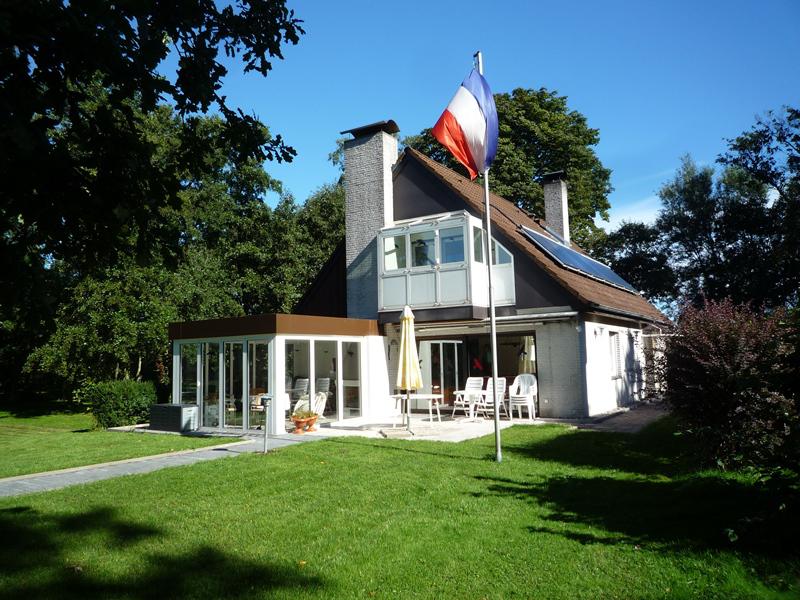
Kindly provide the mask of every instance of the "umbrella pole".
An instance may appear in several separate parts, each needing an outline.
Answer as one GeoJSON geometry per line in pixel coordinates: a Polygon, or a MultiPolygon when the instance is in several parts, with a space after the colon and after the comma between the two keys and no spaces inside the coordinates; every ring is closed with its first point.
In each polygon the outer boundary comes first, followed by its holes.
{"type": "Polygon", "coordinates": [[[410,394],[411,396],[410,390],[407,390],[406,405],[406,413],[407,429],[410,434],[413,434],[410,423],[410,394]]]}

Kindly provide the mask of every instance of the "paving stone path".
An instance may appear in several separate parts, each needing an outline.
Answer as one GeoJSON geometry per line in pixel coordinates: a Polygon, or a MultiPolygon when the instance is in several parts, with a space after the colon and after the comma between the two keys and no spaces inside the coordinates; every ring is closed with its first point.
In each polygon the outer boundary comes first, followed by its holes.
{"type": "Polygon", "coordinates": [[[578,425],[578,428],[600,431],[626,433],[636,433],[652,423],[668,414],[668,409],[663,405],[659,403],[651,403],[638,405],[628,411],[619,413],[604,419],[584,424],[578,425]]]}
{"type": "MultiPolygon", "coordinates": [[[[261,452],[263,448],[263,438],[239,441],[211,447],[138,458],[35,474],[0,479],[0,497],[5,497],[52,490],[127,475],[146,473],[165,468],[193,464],[200,462],[234,456],[251,452],[261,452]]],[[[269,438],[269,449],[280,448],[303,441],[313,441],[314,437],[289,435],[279,438],[269,438]]]]}

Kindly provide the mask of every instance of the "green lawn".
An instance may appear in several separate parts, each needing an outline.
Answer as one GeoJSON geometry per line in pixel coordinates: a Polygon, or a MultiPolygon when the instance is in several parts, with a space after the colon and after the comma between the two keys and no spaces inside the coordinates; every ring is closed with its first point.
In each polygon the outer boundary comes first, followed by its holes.
{"type": "MultiPolygon", "coordinates": [[[[343,438],[294,446],[266,455],[247,455],[36,495],[0,501],[0,598],[36,597],[215,598],[305,597],[392,598],[798,598],[798,555],[789,556],[762,526],[765,544],[744,534],[733,544],[725,531],[766,501],[744,477],[692,470],[691,460],[675,458],[683,449],[665,420],[636,436],[572,430],[557,426],[517,427],[504,431],[505,461],[492,462],[493,439],[489,437],[460,444],[343,438]]],[[[781,528],[786,540],[797,534],[796,523],[781,528]]]]}
{"type": "Polygon", "coordinates": [[[21,415],[6,410],[0,412],[0,478],[157,454],[218,444],[225,442],[219,438],[205,438],[99,431],[92,431],[92,417],[87,414],[72,414],[68,413],[21,415]]]}

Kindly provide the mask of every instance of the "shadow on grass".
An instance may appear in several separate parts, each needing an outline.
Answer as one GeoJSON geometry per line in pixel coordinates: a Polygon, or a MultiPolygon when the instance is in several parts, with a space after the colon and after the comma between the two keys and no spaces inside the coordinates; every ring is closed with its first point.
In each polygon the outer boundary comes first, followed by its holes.
{"type": "Polygon", "coordinates": [[[540,526],[530,527],[528,531],[558,534],[584,544],[630,544],[649,545],[668,550],[742,550],[765,556],[784,556],[796,554],[796,540],[800,530],[800,522],[796,515],[788,515],[781,521],[754,527],[747,520],[770,504],[771,499],[767,494],[751,485],[732,478],[706,473],[672,480],[620,479],[605,477],[560,477],[532,482],[521,480],[486,477],[475,478],[486,483],[486,493],[507,496],[535,503],[551,511],[543,520],[554,523],[554,527],[540,526]],[[732,542],[730,530],[740,539],[732,542]],[[587,533],[587,527],[600,531],[587,533]]]}
{"type": "Polygon", "coordinates": [[[443,458],[453,458],[461,460],[485,462],[494,456],[488,455],[484,457],[472,455],[467,451],[462,454],[456,454],[446,451],[454,448],[453,442],[441,442],[430,440],[371,440],[367,438],[360,438],[354,437],[340,438],[332,437],[324,441],[334,444],[344,444],[351,446],[367,447],[389,452],[400,452],[425,455],[443,458]],[[430,449],[433,444],[438,446],[436,450],[430,449]]]}
{"type": "Polygon", "coordinates": [[[510,454],[538,460],[554,462],[582,467],[616,470],[646,475],[657,474],[672,476],[693,471],[699,467],[698,455],[687,438],[676,435],[676,422],[670,417],[665,417],[636,434],[578,430],[566,432],[560,429],[544,439],[509,441],[504,444],[504,450],[510,454]]]}
{"type": "Polygon", "coordinates": [[[55,401],[48,399],[31,398],[29,401],[21,402],[6,402],[0,403],[0,410],[9,412],[11,417],[20,418],[25,418],[45,416],[56,413],[71,414],[78,414],[86,412],[86,407],[75,402],[64,400],[55,401]]]}
{"type": "Polygon", "coordinates": [[[266,562],[258,562],[231,555],[205,544],[181,553],[136,554],[135,545],[140,541],[164,536],[160,529],[123,520],[109,507],[68,515],[46,514],[23,506],[0,511],[0,582],[0,598],[43,597],[52,598],[120,597],[131,598],[228,598],[251,597],[281,589],[297,589],[298,593],[322,589],[323,581],[318,577],[303,573],[297,568],[266,562]],[[100,549],[89,564],[76,564],[73,557],[87,544],[98,544],[98,535],[113,550],[102,555],[100,549]],[[106,562],[110,564],[128,560],[133,564],[121,577],[101,574],[106,562]]]}

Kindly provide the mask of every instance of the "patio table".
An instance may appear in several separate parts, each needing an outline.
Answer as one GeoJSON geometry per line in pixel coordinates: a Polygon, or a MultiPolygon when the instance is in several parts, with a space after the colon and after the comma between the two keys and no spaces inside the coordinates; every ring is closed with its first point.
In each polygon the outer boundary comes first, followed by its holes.
{"type": "MultiPolygon", "coordinates": [[[[443,394],[419,394],[411,393],[409,399],[428,401],[429,421],[433,423],[432,411],[435,406],[439,423],[441,423],[440,406],[443,400],[443,394]]],[[[408,394],[393,394],[389,396],[397,402],[401,402],[401,412],[404,416],[406,413],[402,403],[406,401],[408,394]]]]}

